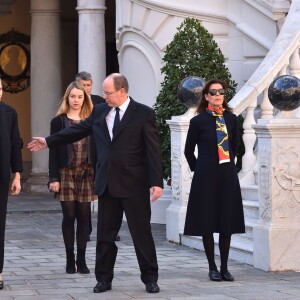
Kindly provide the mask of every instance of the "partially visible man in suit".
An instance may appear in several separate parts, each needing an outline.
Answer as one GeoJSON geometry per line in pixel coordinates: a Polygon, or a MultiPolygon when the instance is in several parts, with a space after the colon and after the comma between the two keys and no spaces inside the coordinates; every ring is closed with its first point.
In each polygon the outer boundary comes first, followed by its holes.
{"type": "Polygon", "coordinates": [[[76,74],[75,79],[76,81],[80,81],[84,87],[85,90],[88,95],[90,96],[93,103],[93,105],[99,104],[101,103],[105,103],[105,101],[101,96],[92,94],[93,81],[92,76],[89,72],[83,71],[76,74]]]}
{"type": "Polygon", "coordinates": [[[141,279],[149,293],[158,293],[160,288],[157,284],[158,270],[156,252],[150,225],[151,209],[149,198],[149,190],[152,202],[156,200],[162,195],[163,180],[161,150],[157,131],[154,111],[150,108],[133,100],[128,95],[128,82],[124,75],[113,73],[106,78],[103,83],[103,94],[106,104],[96,105],[90,117],[86,120],[46,138],[36,137],[27,146],[32,151],[36,151],[74,142],[90,134],[94,136],[97,152],[97,157],[95,189],[99,197],[95,275],[98,283],[94,288],[94,293],[100,293],[111,289],[111,284],[114,274],[114,267],[118,249],[113,239],[121,228],[123,212],[125,213],[135,249],[141,273],[141,279]]]}

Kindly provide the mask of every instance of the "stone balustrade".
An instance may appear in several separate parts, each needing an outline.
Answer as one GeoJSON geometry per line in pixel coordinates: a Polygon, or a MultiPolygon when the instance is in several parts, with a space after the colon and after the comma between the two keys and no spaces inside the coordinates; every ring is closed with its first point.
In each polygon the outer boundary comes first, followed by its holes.
{"type": "Polygon", "coordinates": [[[236,115],[242,114],[245,117],[243,125],[244,131],[243,139],[245,147],[245,154],[242,160],[242,169],[239,175],[242,184],[253,184],[255,180],[253,171],[255,167],[257,159],[255,152],[256,135],[252,126],[256,124],[257,119],[271,119],[275,113],[272,106],[269,101],[268,96],[268,88],[271,83],[277,76],[289,74],[300,78],[300,59],[299,55],[300,47],[300,25],[299,21],[300,13],[300,0],[293,0],[288,14],[280,32],[274,44],[261,64],[241,89],[230,102],[231,107],[233,108],[236,115]],[[256,116],[257,108],[259,108],[260,112],[258,117],[256,116]]]}

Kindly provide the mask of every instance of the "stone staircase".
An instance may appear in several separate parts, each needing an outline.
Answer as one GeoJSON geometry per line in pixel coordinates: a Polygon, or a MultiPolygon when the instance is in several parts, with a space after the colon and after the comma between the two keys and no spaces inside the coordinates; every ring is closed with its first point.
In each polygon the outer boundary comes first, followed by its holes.
{"type": "Polygon", "coordinates": [[[244,234],[233,235],[232,239],[231,248],[230,258],[246,263],[253,265],[253,228],[257,225],[259,217],[259,208],[258,191],[258,187],[257,183],[252,185],[247,185],[241,186],[242,195],[244,210],[245,223],[246,229],[246,233],[244,234]]]}
{"type": "MultiPolygon", "coordinates": [[[[244,117],[243,127],[244,131],[243,138],[245,149],[245,153],[242,159],[242,169],[239,173],[243,201],[246,229],[246,234],[233,235],[229,258],[267,270],[271,269],[270,259],[271,255],[281,260],[283,255],[279,257],[275,249],[282,246],[273,238],[273,253],[269,253],[269,247],[265,231],[261,229],[261,223],[272,220],[266,220],[260,215],[259,208],[260,207],[258,186],[269,184],[265,181],[260,183],[257,172],[263,167],[271,168],[268,164],[270,160],[270,155],[266,148],[258,149],[256,131],[258,125],[256,120],[259,120],[259,124],[267,124],[276,113],[268,98],[268,89],[273,80],[278,76],[285,75],[291,75],[300,78],[300,59],[299,55],[300,47],[300,0],[292,0],[290,8],[276,40],[263,61],[248,80],[230,102],[231,107],[236,115],[240,115],[244,117]],[[274,240],[278,243],[274,247],[274,240]],[[261,256],[262,252],[266,256],[261,256]]],[[[172,203],[167,210],[167,237],[169,241],[189,246],[203,251],[202,239],[198,237],[183,236],[183,231],[185,220],[186,207],[189,193],[189,181],[191,177],[187,170],[187,163],[182,157],[189,121],[188,114],[174,118],[168,122],[171,132],[172,152],[171,150],[172,168],[176,171],[172,177],[172,186],[173,194],[172,203]]],[[[217,233],[215,239],[215,253],[219,254],[217,233]]],[[[296,118],[300,118],[300,108],[293,113],[296,118]]],[[[293,265],[285,264],[285,268],[298,269],[293,265]]],[[[276,265],[275,270],[282,269],[281,266],[276,265]]],[[[294,257],[293,248],[289,257],[294,257]]],[[[261,198],[262,206],[266,200],[261,198]]]]}
{"type": "MultiPolygon", "coordinates": [[[[259,216],[258,187],[256,183],[252,185],[247,185],[241,186],[242,195],[244,210],[246,233],[244,234],[237,234],[232,236],[231,247],[229,257],[235,260],[252,265],[253,265],[253,229],[257,224],[259,216]]],[[[204,251],[201,237],[192,237],[181,235],[181,243],[188,246],[204,251]]],[[[219,256],[218,239],[218,234],[214,234],[215,244],[215,253],[219,256]]]]}

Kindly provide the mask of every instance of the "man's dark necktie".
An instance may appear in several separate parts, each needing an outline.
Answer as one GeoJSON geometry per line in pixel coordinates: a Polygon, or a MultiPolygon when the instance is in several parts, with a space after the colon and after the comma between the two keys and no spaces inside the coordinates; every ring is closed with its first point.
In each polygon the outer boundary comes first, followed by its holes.
{"type": "Polygon", "coordinates": [[[117,128],[120,122],[120,118],[119,111],[120,111],[119,107],[117,107],[115,108],[116,112],[114,120],[113,129],[112,128],[113,135],[114,137],[117,128]]]}

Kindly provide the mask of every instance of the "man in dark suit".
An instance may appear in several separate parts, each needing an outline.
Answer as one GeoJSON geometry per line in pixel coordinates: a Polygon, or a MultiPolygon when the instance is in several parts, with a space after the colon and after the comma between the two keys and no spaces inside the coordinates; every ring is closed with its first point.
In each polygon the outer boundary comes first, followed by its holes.
{"type": "MultiPolygon", "coordinates": [[[[89,72],[83,71],[78,73],[77,73],[75,77],[75,80],[80,82],[83,86],[86,92],[90,97],[93,104],[95,106],[96,104],[105,103],[105,100],[101,97],[98,95],[91,95],[93,83],[92,76],[89,72]]],[[[92,232],[92,228],[91,211],[91,207],[90,205],[89,218],[89,234],[88,241],[90,241],[90,236],[92,232]]]]}
{"type": "MultiPolygon", "coordinates": [[[[78,73],[77,73],[75,77],[75,80],[80,82],[83,86],[86,92],[90,97],[94,106],[97,104],[104,103],[105,103],[105,99],[98,95],[91,94],[93,85],[93,81],[92,76],[89,72],[83,71],[78,73]]],[[[89,235],[92,233],[92,225],[91,214],[91,210],[90,208],[89,227],[89,235]]],[[[116,241],[120,241],[120,237],[118,234],[115,239],[116,241]]],[[[90,241],[90,235],[88,239],[88,241],[90,241]]]]}
{"type": "Polygon", "coordinates": [[[89,72],[83,71],[76,74],[75,79],[76,81],[80,81],[84,87],[85,90],[88,95],[90,96],[93,103],[93,105],[99,104],[101,103],[105,103],[105,101],[101,96],[97,95],[91,94],[93,85],[93,81],[92,76],[89,72]]]}
{"type": "Polygon", "coordinates": [[[149,293],[156,293],[160,291],[157,284],[158,270],[156,252],[150,226],[151,208],[149,198],[149,188],[152,202],[156,200],[162,195],[163,182],[161,153],[154,112],[151,108],[137,102],[128,96],[128,81],[122,74],[115,73],[108,76],[103,83],[103,93],[106,103],[95,106],[89,118],[56,134],[46,138],[34,137],[32,142],[27,147],[33,152],[47,147],[51,148],[59,145],[72,143],[90,134],[94,136],[97,152],[97,158],[95,188],[96,192],[100,196],[99,201],[95,273],[98,284],[93,288],[95,293],[104,292],[111,289],[111,283],[114,275],[113,271],[117,253],[117,248],[114,239],[120,228],[122,221],[123,212],[125,212],[129,228],[133,241],[141,273],[141,279],[149,293]]]}

